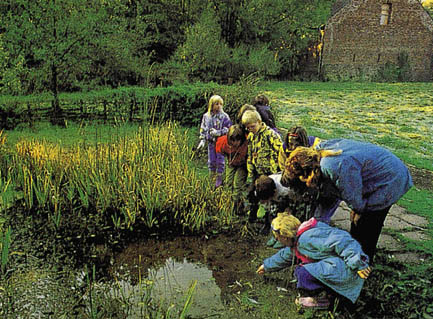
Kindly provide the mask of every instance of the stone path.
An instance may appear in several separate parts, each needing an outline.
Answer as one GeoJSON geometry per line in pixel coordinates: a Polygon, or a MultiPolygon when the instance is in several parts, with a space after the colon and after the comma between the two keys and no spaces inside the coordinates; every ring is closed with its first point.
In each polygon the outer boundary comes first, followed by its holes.
{"type": "MultiPolygon", "coordinates": [[[[393,205],[385,221],[384,226],[378,244],[378,249],[382,249],[386,251],[390,257],[402,262],[416,263],[420,263],[424,261],[421,255],[411,252],[407,252],[405,248],[405,243],[401,242],[397,237],[390,234],[385,230],[397,230],[402,235],[412,240],[419,241],[427,241],[432,239],[427,233],[428,220],[426,218],[410,213],[400,206],[393,205]]],[[[343,201],[331,220],[331,224],[342,229],[349,231],[350,227],[350,223],[349,216],[350,210],[346,204],[343,201]]]]}

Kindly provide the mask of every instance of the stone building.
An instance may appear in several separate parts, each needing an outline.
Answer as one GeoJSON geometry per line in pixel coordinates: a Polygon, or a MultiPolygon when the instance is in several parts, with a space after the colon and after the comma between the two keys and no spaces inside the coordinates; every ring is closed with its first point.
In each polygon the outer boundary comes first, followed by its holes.
{"type": "Polygon", "coordinates": [[[337,0],[335,4],[325,29],[320,67],[321,72],[325,79],[337,80],[342,79],[354,79],[379,80],[387,76],[394,76],[396,80],[421,81],[429,81],[433,79],[433,20],[422,6],[418,0],[337,0]]]}

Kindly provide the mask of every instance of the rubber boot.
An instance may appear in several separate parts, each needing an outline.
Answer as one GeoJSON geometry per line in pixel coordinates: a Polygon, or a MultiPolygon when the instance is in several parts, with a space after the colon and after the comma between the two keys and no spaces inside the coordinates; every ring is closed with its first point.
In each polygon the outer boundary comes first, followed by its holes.
{"type": "Polygon", "coordinates": [[[255,223],[257,220],[257,214],[258,206],[257,204],[253,204],[249,206],[251,207],[250,208],[248,214],[248,222],[251,223],[255,223]]]}
{"type": "Polygon", "coordinates": [[[222,184],[222,174],[218,173],[217,173],[216,177],[215,188],[217,188],[221,186],[222,184]]]}
{"type": "Polygon", "coordinates": [[[239,199],[238,199],[234,201],[234,207],[235,213],[239,216],[245,216],[246,213],[244,203],[239,199]]]}

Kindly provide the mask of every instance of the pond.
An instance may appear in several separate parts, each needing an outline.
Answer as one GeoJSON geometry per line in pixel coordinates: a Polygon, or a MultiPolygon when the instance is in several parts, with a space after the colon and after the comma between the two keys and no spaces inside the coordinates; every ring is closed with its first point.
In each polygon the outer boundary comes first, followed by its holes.
{"type": "Polygon", "coordinates": [[[170,308],[172,314],[179,313],[184,305],[189,288],[194,283],[193,298],[187,315],[192,318],[201,318],[206,317],[223,318],[233,297],[247,288],[250,281],[257,280],[256,269],[261,261],[257,256],[257,251],[265,249],[262,237],[253,239],[234,234],[216,234],[197,237],[182,236],[170,239],[148,239],[129,244],[121,251],[110,256],[110,264],[104,278],[96,278],[92,273],[96,269],[92,266],[83,269],[64,272],[41,265],[12,277],[13,286],[10,296],[14,302],[3,304],[7,297],[1,292],[0,306],[11,306],[9,310],[3,308],[3,313],[9,313],[13,316],[20,312],[20,318],[42,318],[64,314],[69,314],[76,318],[89,318],[98,313],[104,313],[115,319],[117,315],[133,318],[143,317],[143,312],[149,312],[149,304],[157,310],[170,308]]]}
{"type": "Polygon", "coordinates": [[[188,314],[191,318],[202,318],[204,314],[207,316],[219,316],[224,310],[224,306],[221,296],[221,289],[216,283],[211,270],[205,265],[198,263],[193,263],[186,260],[178,261],[168,257],[164,265],[154,268],[148,270],[148,278],[143,278],[137,283],[133,285],[134,280],[123,279],[119,281],[116,281],[116,285],[111,289],[111,297],[117,298],[121,297],[124,300],[128,300],[131,307],[128,314],[132,319],[140,316],[146,303],[144,301],[147,297],[151,296],[155,303],[164,304],[167,309],[170,308],[176,313],[180,313],[186,301],[189,289],[193,286],[193,299],[188,314]],[[149,292],[149,296],[144,295],[149,292]]]}
{"type": "MultiPolygon", "coordinates": [[[[145,282],[152,285],[151,294],[153,299],[173,305],[175,309],[184,306],[186,294],[191,285],[196,282],[193,298],[193,302],[188,313],[192,318],[212,315],[216,317],[223,312],[228,298],[242,289],[242,284],[254,277],[256,266],[261,262],[253,256],[255,248],[260,243],[236,236],[225,234],[213,237],[179,237],[175,239],[160,241],[152,239],[131,244],[114,258],[113,264],[109,271],[113,282],[120,282],[124,293],[129,294],[137,293],[140,286],[145,282]]],[[[135,304],[140,304],[136,300],[135,304]]]]}

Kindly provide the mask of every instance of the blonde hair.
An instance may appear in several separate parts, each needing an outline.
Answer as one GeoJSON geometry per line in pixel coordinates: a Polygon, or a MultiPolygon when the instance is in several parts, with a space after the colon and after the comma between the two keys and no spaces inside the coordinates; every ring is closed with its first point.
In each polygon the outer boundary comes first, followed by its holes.
{"type": "Polygon", "coordinates": [[[282,180],[286,180],[287,179],[292,180],[297,178],[309,187],[318,187],[319,179],[321,174],[320,165],[321,158],[340,155],[343,151],[323,150],[317,150],[312,148],[299,146],[290,154],[285,163],[285,168],[283,173],[282,180]]]}
{"type": "Polygon", "coordinates": [[[242,116],[242,124],[245,126],[254,123],[261,123],[262,121],[260,114],[256,111],[248,110],[244,112],[244,113],[242,116]]]}
{"type": "Polygon", "coordinates": [[[213,106],[216,102],[221,102],[219,103],[223,104],[223,100],[221,96],[217,95],[213,95],[209,100],[208,107],[208,113],[211,114],[213,106]]]}
{"type": "Polygon", "coordinates": [[[274,234],[278,233],[283,236],[289,238],[294,238],[301,223],[299,219],[292,215],[287,213],[278,213],[277,217],[273,219],[272,223],[272,227],[274,234]]]}

